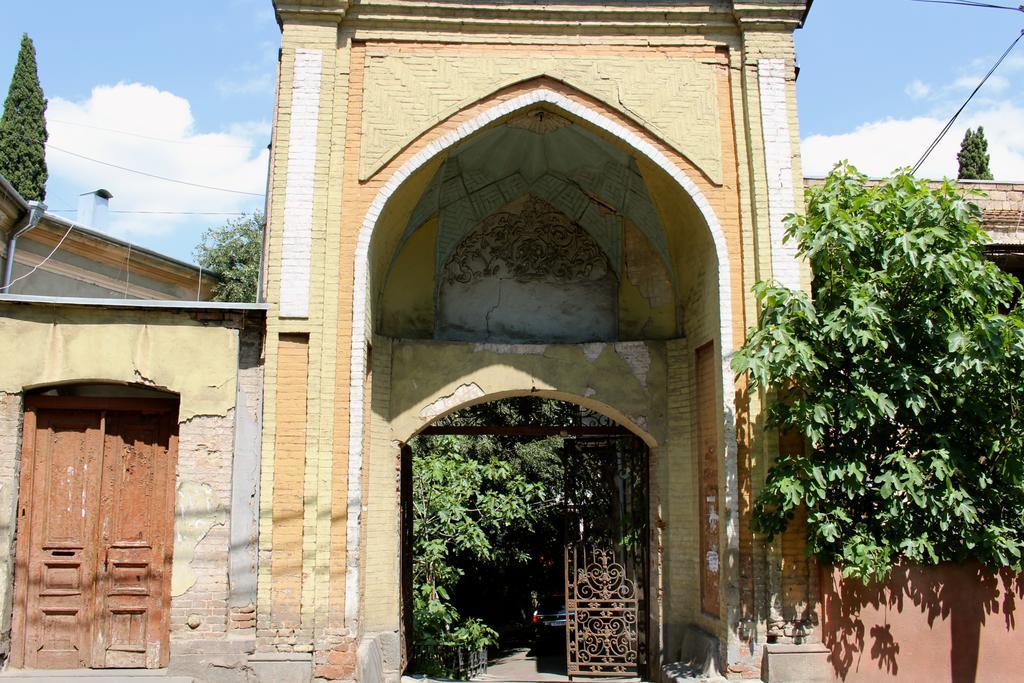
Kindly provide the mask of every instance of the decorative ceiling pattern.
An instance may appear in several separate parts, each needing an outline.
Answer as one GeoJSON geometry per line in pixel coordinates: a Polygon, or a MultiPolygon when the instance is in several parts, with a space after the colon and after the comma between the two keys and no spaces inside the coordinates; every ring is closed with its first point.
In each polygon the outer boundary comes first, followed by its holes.
{"type": "Polygon", "coordinates": [[[645,184],[632,159],[616,146],[558,115],[540,108],[520,115],[469,140],[453,150],[431,180],[412,213],[398,248],[418,229],[436,215],[438,219],[436,267],[440,273],[462,240],[484,219],[528,194],[544,200],[583,228],[605,253],[612,268],[620,278],[623,264],[624,218],[633,222],[650,243],[675,281],[665,235],[645,184]]]}
{"type": "Polygon", "coordinates": [[[567,218],[565,214],[549,204],[532,196],[528,196],[509,210],[492,214],[462,241],[445,265],[442,275],[443,283],[470,284],[484,278],[497,277],[527,281],[578,282],[601,279],[610,272],[606,257],[590,236],[567,218]]]}

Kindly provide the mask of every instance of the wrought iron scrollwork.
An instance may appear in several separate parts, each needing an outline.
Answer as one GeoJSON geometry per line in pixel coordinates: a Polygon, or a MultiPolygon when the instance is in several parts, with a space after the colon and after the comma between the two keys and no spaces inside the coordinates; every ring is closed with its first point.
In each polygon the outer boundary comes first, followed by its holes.
{"type": "Polygon", "coordinates": [[[589,549],[572,546],[566,549],[567,662],[569,675],[621,677],[638,675],[638,651],[639,615],[637,590],[634,581],[628,577],[625,567],[611,549],[597,547],[589,549]]]}

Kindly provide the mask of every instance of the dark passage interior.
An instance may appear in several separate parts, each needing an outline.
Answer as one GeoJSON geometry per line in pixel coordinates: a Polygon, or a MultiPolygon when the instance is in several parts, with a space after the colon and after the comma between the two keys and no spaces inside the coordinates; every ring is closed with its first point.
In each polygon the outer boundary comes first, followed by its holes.
{"type": "Polygon", "coordinates": [[[403,449],[404,606],[407,673],[508,681],[565,681],[569,676],[633,678],[646,674],[648,573],[648,449],[642,440],[605,417],[572,403],[521,396],[479,404],[448,415],[426,429],[403,449]]]}

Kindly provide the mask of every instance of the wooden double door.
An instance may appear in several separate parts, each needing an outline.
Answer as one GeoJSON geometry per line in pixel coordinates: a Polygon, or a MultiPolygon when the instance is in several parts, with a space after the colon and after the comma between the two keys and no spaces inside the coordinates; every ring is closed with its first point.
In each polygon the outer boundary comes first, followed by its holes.
{"type": "Polygon", "coordinates": [[[177,401],[32,397],[26,400],[16,555],[15,608],[12,629],[12,666],[32,668],[155,668],[167,665],[170,562],[172,547],[176,454],[177,401]]]}

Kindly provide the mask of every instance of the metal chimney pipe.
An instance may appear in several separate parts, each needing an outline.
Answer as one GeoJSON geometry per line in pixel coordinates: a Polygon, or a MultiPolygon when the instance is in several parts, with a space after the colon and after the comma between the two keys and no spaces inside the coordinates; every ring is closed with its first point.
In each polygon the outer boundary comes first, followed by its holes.
{"type": "Polygon", "coordinates": [[[94,191],[80,195],[77,213],[77,222],[82,225],[100,230],[106,229],[109,204],[109,200],[114,196],[107,189],[99,189],[94,191]]]}

